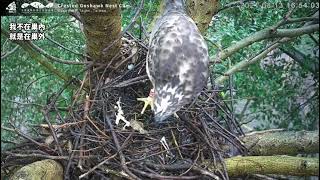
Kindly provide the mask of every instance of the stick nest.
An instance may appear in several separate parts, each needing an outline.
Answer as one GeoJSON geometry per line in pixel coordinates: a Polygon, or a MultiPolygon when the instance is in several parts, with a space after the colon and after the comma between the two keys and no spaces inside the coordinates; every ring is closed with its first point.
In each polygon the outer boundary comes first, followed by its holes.
{"type": "MultiPolygon", "coordinates": [[[[67,111],[58,108],[55,103],[58,98],[59,93],[43,111],[45,122],[37,127],[39,134],[35,137],[24,134],[12,125],[12,130],[26,140],[12,148],[2,152],[2,172],[8,172],[12,167],[24,165],[42,159],[53,159],[59,161],[64,167],[64,179],[118,179],[170,179],[228,179],[223,159],[244,152],[244,148],[238,138],[242,133],[230,109],[226,103],[219,96],[220,90],[211,83],[192,104],[183,108],[177,113],[179,117],[173,117],[164,123],[158,124],[154,122],[152,110],[148,109],[142,116],[140,113],[144,104],[135,99],[147,96],[151,86],[145,71],[145,61],[147,50],[146,45],[132,36],[127,35],[122,38],[123,45],[120,52],[112,65],[106,65],[102,68],[90,67],[91,75],[86,78],[98,80],[89,82],[95,84],[95,89],[83,91],[78,90],[75,94],[74,101],[67,111]],[[127,122],[121,120],[116,125],[116,119],[121,117],[121,114],[127,122]],[[54,118],[61,120],[53,123],[54,118]]],[[[213,80],[214,74],[210,74],[213,80]]]]}

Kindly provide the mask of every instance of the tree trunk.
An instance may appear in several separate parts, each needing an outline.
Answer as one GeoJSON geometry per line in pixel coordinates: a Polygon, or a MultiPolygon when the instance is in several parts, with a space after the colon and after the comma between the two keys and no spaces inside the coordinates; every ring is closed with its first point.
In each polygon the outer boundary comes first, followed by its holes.
{"type": "MultiPolygon", "coordinates": [[[[212,18],[217,11],[219,6],[219,0],[187,0],[186,3],[186,9],[188,14],[194,21],[202,34],[206,34],[205,33],[209,26],[212,20],[212,18]]],[[[151,31],[157,19],[161,16],[164,9],[165,3],[166,0],[162,0],[160,4],[160,8],[158,9],[156,14],[154,18],[148,27],[148,31],[151,31]]]]}
{"type": "Polygon", "coordinates": [[[120,51],[121,41],[120,37],[121,33],[121,10],[119,6],[121,0],[108,0],[110,1],[98,0],[93,1],[91,0],[79,0],[79,5],[81,18],[83,25],[83,31],[85,35],[86,43],[86,51],[88,55],[92,58],[92,60],[104,63],[107,63],[120,51]],[[95,8],[80,8],[88,4],[95,5],[102,5],[104,8],[98,8],[106,12],[93,12],[95,8]],[[86,10],[91,10],[87,13],[86,10]]]}
{"type": "Polygon", "coordinates": [[[217,12],[219,3],[219,0],[187,0],[187,6],[188,12],[191,17],[195,22],[201,33],[204,34],[205,32],[208,28],[210,23],[211,23],[213,15],[217,12]]]}

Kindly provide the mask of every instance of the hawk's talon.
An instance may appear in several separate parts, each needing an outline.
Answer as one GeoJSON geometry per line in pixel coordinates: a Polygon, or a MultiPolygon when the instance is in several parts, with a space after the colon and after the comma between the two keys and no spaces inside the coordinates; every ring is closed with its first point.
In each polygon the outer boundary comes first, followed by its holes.
{"type": "Polygon", "coordinates": [[[137,98],[138,101],[142,101],[144,102],[144,106],[141,112],[141,114],[144,114],[144,112],[148,106],[149,105],[151,106],[151,110],[154,110],[154,89],[151,89],[148,97],[146,98],[137,98]]]}
{"type": "Polygon", "coordinates": [[[150,105],[152,110],[153,110],[154,105],[153,104],[153,97],[150,97],[150,96],[146,98],[137,98],[138,101],[143,101],[144,102],[144,106],[141,112],[141,114],[144,114],[144,112],[148,106],[149,105],[150,105]]]}
{"type": "Polygon", "coordinates": [[[141,114],[144,114],[144,112],[148,106],[149,105],[151,106],[151,110],[154,110],[154,89],[151,89],[149,93],[149,96],[146,98],[137,98],[138,101],[142,101],[144,102],[144,106],[141,112],[141,114]]]}

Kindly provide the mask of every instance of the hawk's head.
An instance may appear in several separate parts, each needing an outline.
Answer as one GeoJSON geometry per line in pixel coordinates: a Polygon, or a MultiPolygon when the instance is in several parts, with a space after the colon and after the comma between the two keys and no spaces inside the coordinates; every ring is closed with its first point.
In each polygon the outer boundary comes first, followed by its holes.
{"type": "Polygon", "coordinates": [[[184,1],[186,0],[166,0],[165,5],[165,9],[164,13],[165,13],[171,10],[181,11],[185,11],[185,3],[184,1]]]}
{"type": "Polygon", "coordinates": [[[168,118],[170,116],[177,111],[184,105],[188,102],[185,95],[182,93],[183,89],[179,86],[180,82],[176,82],[178,83],[172,86],[170,83],[163,86],[157,87],[155,87],[154,104],[154,109],[155,119],[157,122],[161,122],[168,118]]]}

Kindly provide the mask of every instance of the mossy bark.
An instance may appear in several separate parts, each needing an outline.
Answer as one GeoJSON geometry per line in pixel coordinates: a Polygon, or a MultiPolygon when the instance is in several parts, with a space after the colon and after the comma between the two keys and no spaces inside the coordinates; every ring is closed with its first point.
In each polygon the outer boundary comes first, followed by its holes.
{"type": "Polygon", "coordinates": [[[235,157],[226,159],[226,166],[229,176],[233,177],[242,176],[253,174],[261,174],[265,175],[270,174],[286,175],[297,176],[319,176],[319,159],[317,158],[292,157],[289,156],[250,156],[246,157],[235,157]]]}
{"type": "Polygon", "coordinates": [[[208,28],[210,23],[211,23],[213,15],[217,12],[219,3],[219,0],[187,0],[187,8],[188,12],[191,17],[195,22],[201,33],[204,34],[205,32],[208,28]]]}
{"type": "Polygon", "coordinates": [[[274,131],[276,132],[268,131],[260,132],[249,134],[242,138],[246,147],[248,148],[250,155],[258,155],[262,156],[271,155],[296,155],[302,153],[315,153],[319,152],[319,131],[300,131],[296,132],[292,131],[274,131]]]}
{"type": "MultiPolygon", "coordinates": [[[[204,34],[208,28],[212,20],[212,18],[217,11],[219,6],[219,0],[187,0],[186,3],[186,9],[188,14],[194,21],[202,34],[204,34]]],[[[165,0],[161,0],[160,6],[154,18],[148,27],[148,31],[151,31],[156,21],[161,15],[164,10],[165,0]]]]}
{"type": "Polygon", "coordinates": [[[38,161],[25,166],[20,169],[16,172],[14,173],[12,177],[10,177],[10,180],[23,180],[21,179],[28,180],[63,180],[63,168],[59,162],[52,160],[48,159],[46,160],[38,161]]]}
{"type": "Polygon", "coordinates": [[[120,0],[111,0],[107,1],[101,0],[79,0],[80,13],[83,26],[83,31],[85,35],[86,43],[86,50],[88,55],[95,61],[106,63],[110,61],[120,50],[121,42],[120,36],[121,34],[121,15],[120,0]],[[98,9],[104,12],[97,12],[92,8],[80,8],[88,4],[95,5],[102,5],[98,9]],[[110,46],[108,50],[104,51],[104,50],[110,46]]]}

